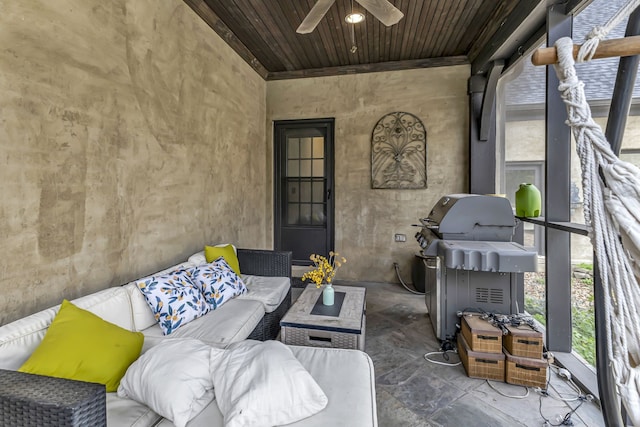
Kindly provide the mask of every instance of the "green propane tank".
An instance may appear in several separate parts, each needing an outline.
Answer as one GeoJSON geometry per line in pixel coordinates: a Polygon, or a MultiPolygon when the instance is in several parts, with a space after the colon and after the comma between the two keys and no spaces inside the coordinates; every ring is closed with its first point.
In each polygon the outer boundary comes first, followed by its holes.
{"type": "Polygon", "coordinates": [[[541,210],[541,195],[539,190],[532,184],[526,183],[521,183],[515,195],[516,216],[523,217],[536,217],[540,216],[541,210]]]}

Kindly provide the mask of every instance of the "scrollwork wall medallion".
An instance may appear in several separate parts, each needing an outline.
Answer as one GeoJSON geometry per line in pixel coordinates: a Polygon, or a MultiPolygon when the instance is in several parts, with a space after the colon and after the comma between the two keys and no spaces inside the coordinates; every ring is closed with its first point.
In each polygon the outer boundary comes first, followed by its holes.
{"type": "Polygon", "coordinates": [[[382,117],[374,127],[371,140],[372,148],[372,189],[418,189],[427,187],[426,172],[426,131],[421,120],[412,114],[404,112],[393,112],[382,117]]]}

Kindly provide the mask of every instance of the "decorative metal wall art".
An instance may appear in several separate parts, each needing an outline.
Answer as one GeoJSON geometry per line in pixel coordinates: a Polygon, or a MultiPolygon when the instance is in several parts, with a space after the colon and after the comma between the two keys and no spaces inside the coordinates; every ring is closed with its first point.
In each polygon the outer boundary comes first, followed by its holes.
{"type": "Polygon", "coordinates": [[[373,130],[371,139],[372,153],[371,165],[372,175],[372,189],[418,189],[427,187],[426,170],[426,131],[421,120],[412,114],[404,112],[393,112],[384,116],[378,121],[373,130]]]}

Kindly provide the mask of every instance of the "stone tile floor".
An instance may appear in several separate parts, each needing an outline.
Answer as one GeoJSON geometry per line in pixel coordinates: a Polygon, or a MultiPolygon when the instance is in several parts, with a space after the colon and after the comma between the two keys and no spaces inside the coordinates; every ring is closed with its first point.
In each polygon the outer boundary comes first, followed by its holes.
{"type": "MultiPolygon", "coordinates": [[[[503,397],[484,380],[468,378],[462,366],[444,366],[431,363],[423,358],[425,353],[439,350],[440,345],[433,332],[422,296],[411,294],[397,284],[353,282],[340,284],[367,287],[367,319],[365,349],[373,360],[376,373],[377,408],[380,427],[466,427],[497,427],[544,426],[544,420],[539,411],[553,424],[559,425],[563,416],[577,406],[579,402],[565,402],[549,397],[543,397],[530,387],[528,397],[521,399],[503,397]]],[[[585,402],[571,417],[574,426],[604,426],[600,409],[595,402],[585,402]]],[[[550,394],[565,393],[569,396],[576,395],[565,380],[553,374],[550,379],[550,394]]],[[[526,393],[526,388],[493,381],[492,385],[504,394],[520,396],[526,393]]],[[[431,359],[442,360],[440,354],[435,354],[431,359]]],[[[458,360],[456,355],[450,355],[450,361],[458,360]]],[[[295,296],[299,295],[300,289],[296,289],[295,296]]]]}

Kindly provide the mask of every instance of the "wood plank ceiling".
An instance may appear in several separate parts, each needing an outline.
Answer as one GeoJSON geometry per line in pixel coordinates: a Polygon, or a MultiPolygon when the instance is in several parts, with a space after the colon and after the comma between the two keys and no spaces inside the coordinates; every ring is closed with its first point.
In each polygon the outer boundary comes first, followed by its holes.
{"type": "MultiPolygon", "coordinates": [[[[517,0],[500,1],[490,0],[390,0],[406,16],[397,24],[388,28],[354,1],[354,9],[365,13],[365,21],[354,26],[355,45],[359,48],[351,54],[351,26],[343,20],[351,8],[351,0],[336,0],[314,31],[309,34],[297,34],[296,29],[317,0],[185,0],[222,38],[264,78],[269,80],[278,79],[452,65],[469,63],[482,51],[521,2],[517,0]]],[[[539,0],[522,0],[536,6],[539,0]]]]}

